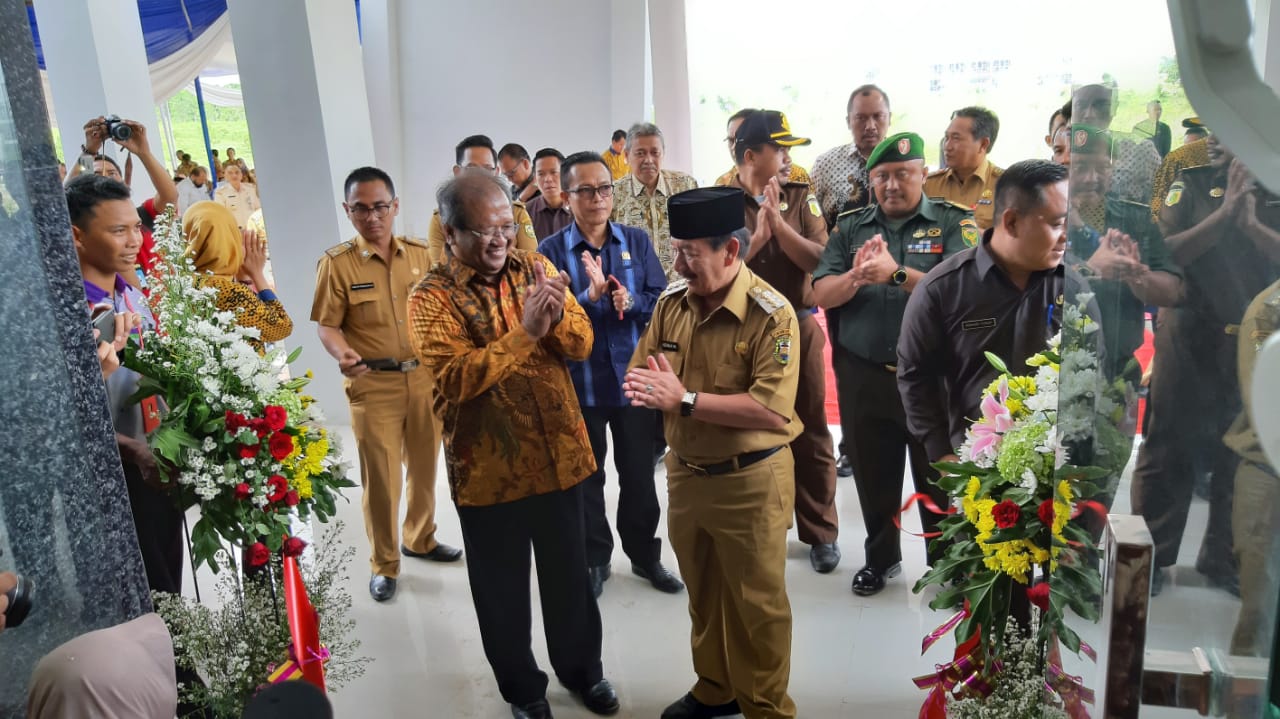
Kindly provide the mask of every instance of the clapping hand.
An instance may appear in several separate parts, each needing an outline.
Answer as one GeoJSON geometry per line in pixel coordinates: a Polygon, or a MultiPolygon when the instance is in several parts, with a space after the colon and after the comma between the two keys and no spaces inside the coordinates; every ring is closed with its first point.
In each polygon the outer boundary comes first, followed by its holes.
{"type": "Polygon", "coordinates": [[[876,234],[863,245],[855,256],[854,277],[856,281],[860,281],[864,284],[887,284],[899,265],[888,250],[887,244],[881,234],[876,234]]]}
{"type": "Polygon", "coordinates": [[[656,356],[647,356],[645,368],[634,368],[627,373],[623,386],[624,393],[634,407],[644,407],[665,412],[674,412],[679,410],[686,390],[663,353],[656,356]]]}
{"type": "Polygon", "coordinates": [[[593,302],[599,301],[607,289],[608,281],[604,274],[602,264],[602,258],[594,257],[589,250],[584,250],[581,254],[581,261],[590,281],[590,285],[588,289],[588,297],[593,302]]]}
{"type": "Polygon", "coordinates": [[[1108,229],[1099,239],[1098,247],[1087,261],[1087,267],[1100,277],[1112,280],[1123,280],[1144,274],[1146,268],[1141,262],[1139,249],[1130,236],[1116,229],[1108,229]]]}
{"type": "Polygon", "coordinates": [[[608,280],[611,291],[611,296],[613,300],[614,309],[618,312],[618,320],[624,319],[624,312],[631,307],[631,303],[630,294],[625,286],[613,275],[609,275],[608,280]]]}
{"type": "Polygon", "coordinates": [[[533,339],[538,340],[545,336],[563,313],[568,279],[563,273],[549,278],[541,261],[534,261],[534,284],[526,293],[523,310],[522,324],[526,331],[533,339]]]}

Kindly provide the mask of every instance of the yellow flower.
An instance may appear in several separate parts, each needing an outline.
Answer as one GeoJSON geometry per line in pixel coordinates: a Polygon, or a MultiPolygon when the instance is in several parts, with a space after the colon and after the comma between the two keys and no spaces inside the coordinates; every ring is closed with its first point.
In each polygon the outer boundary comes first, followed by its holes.
{"type": "Polygon", "coordinates": [[[312,482],[308,476],[303,473],[299,473],[294,479],[294,487],[298,493],[299,498],[304,500],[313,498],[314,495],[312,482]]]}

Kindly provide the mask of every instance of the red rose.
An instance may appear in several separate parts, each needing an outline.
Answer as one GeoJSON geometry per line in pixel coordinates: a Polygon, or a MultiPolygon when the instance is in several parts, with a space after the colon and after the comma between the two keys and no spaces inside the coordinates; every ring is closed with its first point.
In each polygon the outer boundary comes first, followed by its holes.
{"type": "Polygon", "coordinates": [[[265,565],[268,561],[271,553],[263,542],[256,542],[248,548],[248,561],[251,567],[259,567],[265,565]]]}
{"type": "Polygon", "coordinates": [[[1019,505],[1011,500],[1006,499],[997,504],[992,510],[993,517],[998,528],[1003,529],[1007,529],[1015,526],[1019,520],[1021,511],[1019,505]]]}
{"type": "Polygon", "coordinates": [[[273,503],[284,499],[289,491],[287,481],[285,478],[279,475],[273,475],[267,480],[268,496],[268,500],[273,503]]]}
{"type": "Polygon", "coordinates": [[[285,433],[277,432],[271,436],[269,444],[269,449],[272,456],[276,461],[281,461],[291,454],[294,448],[293,437],[285,433]]]}
{"type": "Polygon", "coordinates": [[[234,434],[243,428],[247,426],[247,421],[245,417],[229,410],[225,412],[225,425],[228,432],[234,434]]]}
{"type": "Polygon", "coordinates": [[[1039,506],[1037,511],[1040,521],[1047,527],[1051,527],[1053,523],[1055,512],[1052,500],[1046,498],[1039,506]]]}
{"type": "Polygon", "coordinates": [[[286,493],[284,500],[286,505],[290,507],[296,506],[300,501],[300,497],[297,491],[291,490],[286,493]]]}
{"type": "Polygon", "coordinates": [[[287,420],[287,412],[283,407],[277,406],[267,406],[264,410],[264,417],[267,424],[272,431],[279,431],[285,428],[287,420]]]}
{"type": "Polygon", "coordinates": [[[245,445],[241,444],[239,448],[239,455],[241,459],[252,459],[256,457],[258,453],[260,445],[245,445]]]}
{"type": "Polygon", "coordinates": [[[297,537],[289,537],[283,542],[282,552],[284,556],[291,557],[297,557],[301,556],[307,544],[305,541],[297,537]]]}
{"type": "Polygon", "coordinates": [[[1042,611],[1048,611],[1049,606],[1050,588],[1048,581],[1042,581],[1026,590],[1029,601],[1042,611]]]}
{"type": "Polygon", "coordinates": [[[235,489],[235,496],[237,500],[248,500],[252,495],[252,488],[246,483],[239,483],[235,489]]]}
{"type": "Polygon", "coordinates": [[[248,425],[260,439],[265,438],[271,434],[273,430],[266,419],[256,418],[248,421],[248,425]]]}

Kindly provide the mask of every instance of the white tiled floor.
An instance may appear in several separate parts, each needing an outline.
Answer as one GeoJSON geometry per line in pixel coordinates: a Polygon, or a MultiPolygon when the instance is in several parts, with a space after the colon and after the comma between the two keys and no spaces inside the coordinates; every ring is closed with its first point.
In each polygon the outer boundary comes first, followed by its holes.
{"type": "MultiPolygon", "coordinates": [[[[891,581],[885,592],[869,599],[852,595],[849,583],[862,564],[862,541],[865,538],[852,480],[840,479],[837,497],[844,559],[834,574],[818,575],[809,568],[807,549],[792,532],[787,581],[794,616],[791,692],[802,718],[915,717],[923,696],[910,679],[948,658],[949,644],[944,640],[925,657],[920,657],[920,639],[947,617],[926,607],[934,591],[911,594],[910,586],[924,572],[923,540],[903,535],[904,575],[891,581]]],[[[359,549],[352,564],[350,588],[363,653],[373,659],[366,676],[332,696],[338,717],[424,717],[429,719],[500,718],[510,716],[484,658],[463,564],[443,565],[406,559],[395,600],[377,605],[367,594],[367,550],[359,507],[359,490],[352,491],[337,515],[346,522],[345,540],[359,549]]],[[[604,620],[604,670],[619,692],[623,718],[653,719],[692,685],[686,594],[663,595],[629,574],[629,564],[619,548],[613,561],[614,577],[607,583],[600,607],[604,620]]],[[[1191,567],[1178,567],[1169,590],[1152,605],[1150,645],[1163,649],[1226,645],[1239,602],[1219,591],[1206,588],[1191,567]]],[[[437,490],[439,539],[461,546],[457,517],[449,497],[442,463],[437,490]]],[[[592,717],[552,677],[548,695],[557,718],[592,717]]],[[[1197,499],[1188,528],[1182,556],[1185,562],[1193,562],[1205,521],[1205,504],[1197,499]]],[[[535,589],[534,651],[544,669],[549,671],[535,589]]],[[[1126,481],[1114,511],[1129,511],[1126,481]]],[[[355,451],[349,428],[338,428],[349,452],[355,451]]],[[[617,493],[611,471],[608,496],[611,513],[617,493]]],[[[673,570],[677,567],[668,546],[662,559],[673,570]]],[[[918,531],[918,517],[905,517],[906,528],[918,531]]],[[[1183,715],[1144,710],[1143,717],[1183,715]]],[[[1085,636],[1099,646],[1101,638],[1086,629],[1085,636]]],[[[664,507],[664,523],[659,534],[665,535],[665,492],[658,492],[664,507]]],[[[660,469],[656,482],[666,485],[660,469]]],[[[1088,667],[1075,667],[1089,677],[1088,667]]]]}

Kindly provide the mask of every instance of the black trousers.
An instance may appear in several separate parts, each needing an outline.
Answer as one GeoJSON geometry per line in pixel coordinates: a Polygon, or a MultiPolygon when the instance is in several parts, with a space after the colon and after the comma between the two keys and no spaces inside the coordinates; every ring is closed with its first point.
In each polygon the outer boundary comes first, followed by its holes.
{"type": "Polygon", "coordinates": [[[575,691],[587,688],[602,679],[602,630],[600,613],[587,579],[583,518],[582,489],[580,484],[570,489],[485,507],[457,507],[467,558],[467,568],[483,646],[505,702],[521,705],[545,697],[548,678],[538,667],[531,649],[530,546],[536,563],[548,651],[553,668],[560,682],[575,691]]]}
{"type": "Polygon", "coordinates": [[[582,483],[586,534],[586,559],[589,567],[609,564],[614,548],[613,536],[607,516],[604,493],[608,437],[611,433],[614,451],[614,465],[619,478],[619,496],[616,522],[623,549],[632,562],[646,567],[660,559],[661,540],[655,537],[660,518],[660,510],[656,493],[652,452],[655,440],[654,429],[661,413],[646,408],[632,407],[584,407],[582,411],[598,469],[582,483]]]}
{"type": "MultiPolygon", "coordinates": [[[[900,507],[906,463],[908,455],[916,491],[930,496],[939,508],[946,508],[948,500],[946,494],[931,482],[939,475],[930,465],[924,447],[912,437],[906,426],[905,413],[896,383],[896,375],[883,364],[873,363],[848,353],[842,353],[833,357],[836,372],[842,429],[867,532],[865,547],[866,565],[880,572],[901,561],[900,531],[893,522],[900,507]]],[[[933,532],[944,517],[928,511],[920,504],[923,531],[933,532]]],[[[928,550],[927,557],[931,566],[945,552],[943,547],[928,550]]]]}
{"type": "Polygon", "coordinates": [[[168,494],[148,486],[142,479],[139,469],[130,462],[123,462],[123,469],[138,541],[150,590],[173,593],[181,593],[182,587],[184,539],[182,529],[183,513],[168,494]]]}
{"type": "Polygon", "coordinates": [[[1149,386],[1147,423],[1130,485],[1133,511],[1145,517],[1155,545],[1155,566],[1166,567],[1176,564],[1193,496],[1198,465],[1211,471],[1208,524],[1196,565],[1217,576],[1235,573],[1231,515],[1238,456],[1222,442],[1222,437],[1242,408],[1237,371],[1236,337],[1184,308],[1163,308],[1155,334],[1155,361],[1149,386]]]}

